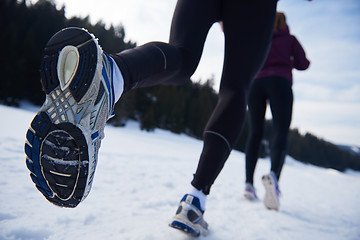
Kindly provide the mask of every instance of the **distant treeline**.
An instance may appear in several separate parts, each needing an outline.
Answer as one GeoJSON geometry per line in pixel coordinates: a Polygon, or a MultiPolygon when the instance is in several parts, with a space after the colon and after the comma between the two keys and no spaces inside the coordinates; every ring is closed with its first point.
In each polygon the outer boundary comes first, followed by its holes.
{"type": "Polygon", "coordinates": [[[1,72],[0,95],[0,101],[9,105],[16,105],[19,99],[26,99],[37,104],[41,104],[45,100],[45,95],[41,92],[40,75],[39,69],[42,52],[47,42],[53,34],[65,27],[72,26],[84,27],[94,34],[100,39],[100,43],[106,51],[113,52],[118,52],[131,47],[135,47],[134,43],[124,41],[125,34],[124,29],[121,25],[106,29],[104,24],[100,22],[94,25],[90,24],[88,17],[82,19],[74,17],[70,19],[65,18],[65,8],[57,9],[53,1],[45,0],[39,0],[35,5],[27,5],[26,1],[8,0],[0,0],[0,31],[1,35],[0,40],[0,68],[1,72]]]}
{"type": "MultiPolygon", "coordinates": [[[[125,49],[135,47],[135,43],[125,40],[125,31],[122,25],[106,27],[104,23],[99,22],[94,25],[89,22],[89,18],[80,18],[74,17],[69,19],[65,18],[65,7],[57,8],[51,0],[39,0],[36,4],[28,5],[26,1],[8,0],[0,0],[0,27],[1,35],[0,42],[1,46],[0,70],[1,74],[0,91],[0,102],[9,105],[17,105],[20,100],[27,100],[38,105],[43,103],[45,96],[41,89],[39,69],[42,51],[46,43],[53,34],[64,27],[71,26],[83,27],[95,34],[104,50],[109,53],[119,52],[125,49]]],[[[129,118],[140,122],[141,129],[149,131],[158,128],[169,130],[175,133],[183,133],[201,140],[204,127],[217,102],[218,96],[213,87],[213,78],[202,83],[189,81],[184,85],[176,87],[172,86],[160,86],[133,90],[123,95],[115,107],[116,116],[110,122],[115,125],[124,125],[129,118]]],[[[343,171],[349,168],[360,171],[360,156],[339,148],[335,145],[309,134],[302,135],[296,129],[290,131],[289,142],[289,155],[300,161],[328,168],[332,168],[343,171]]],[[[268,156],[271,146],[271,121],[266,121],[265,127],[264,143],[259,153],[263,157],[268,156]]],[[[241,151],[245,151],[248,132],[247,122],[246,122],[241,136],[235,148],[241,151]]]]}
{"type": "MultiPolygon", "coordinates": [[[[116,115],[112,120],[113,125],[120,125],[125,124],[127,119],[133,119],[139,121],[141,128],[150,131],[156,128],[160,128],[169,130],[175,133],[184,133],[196,138],[201,139],[203,130],[209,117],[217,102],[218,95],[213,89],[211,79],[204,84],[189,82],[185,85],[179,87],[161,86],[134,90],[124,94],[115,109],[116,115]]],[[[296,129],[291,129],[289,136],[289,141],[288,154],[299,161],[327,168],[332,168],[341,171],[348,169],[360,170],[360,155],[353,154],[329,142],[318,138],[310,133],[302,134],[296,129]]],[[[272,123],[269,119],[265,124],[264,136],[263,143],[260,149],[260,156],[265,157],[269,156],[272,142],[272,123]]],[[[246,142],[248,135],[248,122],[246,121],[243,128],[242,134],[235,148],[236,149],[244,152],[246,148],[246,142]]]]}

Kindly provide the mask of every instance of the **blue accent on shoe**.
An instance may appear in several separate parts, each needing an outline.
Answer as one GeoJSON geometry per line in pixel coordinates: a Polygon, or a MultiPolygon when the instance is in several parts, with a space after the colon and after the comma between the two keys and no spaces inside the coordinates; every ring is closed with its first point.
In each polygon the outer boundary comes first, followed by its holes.
{"type": "MultiPolygon", "coordinates": [[[[108,54],[104,52],[105,55],[108,59],[110,63],[111,69],[111,73],[113,70],[113,60],[108,54]]],[[[114,102],[115,94],[114,92],[114,88],[112,86],[111,88],[111,97],[113,102],[114,102]]],[[[111,74],[111,86],[115,85],[113,83],[113,74],[111,74]]]]}
{"type": "Polygon", "coordinates": [[[113,87],[113,78],[112,74],[113,66],[113,62],[110,56],[108,55],[104,52],[104,54],[107,58],[109,63],[110,63],[110,68],[111,75],[109,80],[109,76],[107,75],[105,63],[103,62],[102,76],[103,75],[109,94],[109,108],[110,110],[109,115],[112,115],[112,111],[114,104],[115,99],[115,95],[113,87]]]}
{"type": "Polygon", "coordinates": [[[189,226],[185,224],[175,220],[176,221],[173,221],[170,225],[170,226],[183,231],[190,234],[195,237],[196,237],[200,236],[200,232],[195,231],[194,229],[189,226]]]}
{"type": "Polygon", "coordinates": [[[91,135],[92,140],[93,140],[99,136],[99,132],[97,131],[91,135]]]}
{"type": "Polygon", "coordinates": [[[40,150],[41,140],[37,137],[35,137],[33,133],[29,130],[28,129],[27,135],[27,139],[31,146],[27,144],[25,146],[25,152],[27,156],[26,163],[27,166],[31,173],[30,175],[31,175],[32,180],[36,185],[39,191],[43,193],[44,195],[48,197],[52,197],[53,196],[51,191],[47,184],[45,179],[43,176],[40,164],[40,160],[39,158],[40,154],[40,150]]]}
{"type": "Polygon", "coordinates": [[[189,197],[189,195],[193,197],[193,199],[191,203],[193,205],[198,209],[200,210],[203,215],[204,213],[204,212],[201,208],[200,202],[199,198],[190,194],[185,194],[181,200],[180,202],[185,201],[187,197],[188,195],[189,197]]]}

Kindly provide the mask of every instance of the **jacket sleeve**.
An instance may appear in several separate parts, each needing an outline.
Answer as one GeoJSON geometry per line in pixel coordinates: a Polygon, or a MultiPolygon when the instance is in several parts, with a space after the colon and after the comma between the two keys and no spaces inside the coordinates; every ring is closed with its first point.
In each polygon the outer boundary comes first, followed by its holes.
{"type": "Polygon", "coordinates": [[[310,62],[306,57],[305,51],[299,42],[296,38],[297,37],[291,36],[293,37],[292,50],[292,67],[298,70],[305,70],[309,67],[310,63],[310,62]]]}

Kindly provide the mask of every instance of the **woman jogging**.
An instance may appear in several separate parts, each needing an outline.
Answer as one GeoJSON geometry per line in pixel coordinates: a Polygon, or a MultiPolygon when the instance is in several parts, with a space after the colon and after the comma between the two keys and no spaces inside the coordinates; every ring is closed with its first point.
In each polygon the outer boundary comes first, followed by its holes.
{"type": "Polygon", "coordinates": [[[306,57],[303,48],[295,37],[289,33],[288,27],[286,23],[286,19],[283,13],[277,12],[276,17],[274,31],[271,48],[265,64],[262,69],[257,75],[250,89],[248,97],[248,102],[250,129],[250,133],[247,145],[246,154],[246,184],[244,196],[251,201],[257,198],[253,184],[253,177],[258,157],[258,153],[263,134],[266,107],[268,101],[272,112],[274,133],[271,150],[271,172],[261,178],[265,187],[266,193],[263,200],[266,208],[278,210],[279,206],[279,192],[278,182],[286,154],[288,134],[292,115],[293,96],[292,89],[292,69],[303,70],[307,69],[310,63],[306,57]]]}
{"type": "Polygon", "coordinates": [[[135,88],[166,84],[182,84],[189,79],[198,66],[208,31],[215,22],[224,21],[225,51],[223,71],[220,86],[218,103],[204,131],[204,146],[194,178],[191,183],[189,193],[184,196],[171,226],[196,236],[207,231],[207,225],[203,218],[206,196],[228,157],[239,135],[244,118],[246,105],[246,94],[251,81],[263,64],[270,45],[277,0],[234,1],[230,0],[179,0],[174,13],[171,28],[169,43],[153,42],[115,54],[109,55],[102,51],[95,37],[84,29],[74,28],[64,29],[53,36],[45,47],[41,65],[41,82],[46,95],[46,101],[33,120],[27,134],[27,140],[25,144],[26,162],[32,179],[36,186],[49,201],[62,207],[75,207],[89,195],[95,171],[101,139],[104,137],[103,130],[106,122],[113,112],[113,106],[123,93],[135,88]]]}

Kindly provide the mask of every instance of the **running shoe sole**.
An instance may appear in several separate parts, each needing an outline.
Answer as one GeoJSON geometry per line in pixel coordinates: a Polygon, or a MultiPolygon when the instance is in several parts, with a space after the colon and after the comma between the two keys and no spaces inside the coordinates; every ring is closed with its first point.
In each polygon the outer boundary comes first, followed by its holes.
{"type": "Polygon", "coordinates": [[[198,230],[196,230],[190,226],[180,221],[175,220],[174,219],[170,225],[169,223],[169,226],[176,229],[181,231],[194,237],[199,237],[200,235],[200,231],[198,230]]]}
{"type": "Polygon", "coordinates": [[[98,95],[102,69],[102,50],[94,36],[84,29],[76,28],[67,28],[57,33],[50,39],[45,48],[41,64],[41,83],[46,96],[46,100],[32,121],[26,135],[25,150],[27,167],[30,171],[30,175],[38,190],[53,204],[64,207],[75,207],[86,197],[90,190],[97,159],[97,153],[91,133],[90,118],[98,95]]]}
{"type": "Polygon", "coordinates": [[[268,175],[266,175],[262,177],[262,182],[265,188],[265,196],[263,202],[265,206],[269,209],[278,211],[279,209],[280,204],[278,194],[277,196],[274,180],[268,175]]]}

